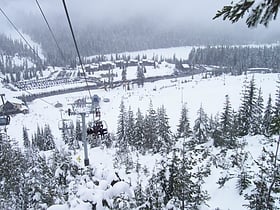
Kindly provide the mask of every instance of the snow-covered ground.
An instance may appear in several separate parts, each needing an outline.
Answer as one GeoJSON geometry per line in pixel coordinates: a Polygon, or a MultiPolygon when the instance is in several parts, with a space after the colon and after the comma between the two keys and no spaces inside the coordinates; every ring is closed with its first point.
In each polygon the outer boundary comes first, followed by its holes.
{"type": "MultiPolygon", "coordinates": [[[[105,102],[101,101],[101,113],[102,119],[106,121],[110,132],[116,132],[117,120],[119,113],[119,106],[122,99],[127,109],[130,106],[135,113],[139,107],[144,114],[148,107],[151,100],[155,109],[163,104],[167,111],[172,131],[175,131],[179,118],[182,104],[186,103],[189,110],[189,115],[192,125],[198,109],[202,105],[208,115],[214,115],[219,111],[221,111],[225,101],[225,95],[229,95],[233,107],[236,111],[240,103],[241,92],[245,80],[249,81],[254,76],[257,86],[262,88],[265,104],[269,94],[275,95],[276,85],[278,78],[278,74],[250,74],[239,76],[230,76],[228,75],[206,79],[202,79],[202,75],[196,75],[193,80],[189,77],[170,80],[164,80],[151,83],[145,83],[144,88],[134,85],[130,91],[125,90],[121,87],[107,91],[103,90],[92,90],[91,94],[98,94],[102,99],[109,98],[111,102],[105,102]]],[[[29,104],[30,113],[12,116],[11,123],[8,127],[7,134],[18,141],[22,147],[22,126],[26,126],[30,134],[35,133],[37,125],[50,124],[53,133],[55,137],[58,148],[63,147],[61,139],[61,134],[58,128],[58,124],[61,119],[61,109],[53,107],[58,102],[63,103],[62,112],[63,117],[67,118],[65,111],[74,100],[83,97],[88,97],[88,91],[49,97],[35,100],[29,104]]],[[[213,169],[211,174],[206,180],[205,189],[207,189],[211,197],[208,203],[209,207],[205,206],[201,209],[207,210],[219,207],[222,209],[241,210],[246,208],[242,205],[246,203],[243,199],[237,192],[234,179],[230,180],[223,188],[219,188],[216,183],[222,171],[213,169]]],[[[100,179],[111,180],[110,176],[114,176],[113,159],[114,149],[104,149],[97,147],[89,150],[89,157],[91,165],[97,170],[95,174],[100,174],[100,179]]],[[[139,162],[147,167],[151,172],[156,163],[160,161],[162,157],[158,156],[149,155],[147,156],[140,156],[139,162]]],[[[135,172],[127,176],[124,171],[119,171],[121,177],[125,177],[126,182],[136,183],[137,178],[135,172]]],[[[256,151],[256,158],[259,154],[258,139],[250,144],[251,152],[256,151]]],[[[83,152],[81,149],[74,157],[78,164],[83,165],[83,152]]],[[[65,205],[59,205],[49,208],[51,210],[68,209],[65,205]]],[[[78,209],[89,209],[89,205],[79,204],[73,204],[78,209]]],[[[80,192],[86,199],[86,186],[80,192]]],[[[75,122],[77,115],[69,117],[75,122]]],[[[147,185],[147,180],[143,179],[143,185],[147,185]]],[[[91,116],[87,116],[87,120],[91,120],[91,116]]],[[[103,210],[103,207],[98,208],[103,210]]],[[[124,184],[121,189],[125,186],[124,184]]]]}
{"type": "MultiPolygon", "coordinates": [[[[257,88],[261,88],[264,99],[265,106],[270,93],[274,99],[276,88],[276,81],[280,79],[278,74],[249,74],[239,76],[221,75],[223,76],[203,79],[203,75],[195,75],[194,78],[188,77],[173,79],[162,80],[150,83],[145,83],[144,87],[132,86],[130,90],[126,90],[122,87],[106,90],[101,89],[95,90],[91,90],[91,95],[96,94],[101,97],[101,117],[107,124],[109,132],[115,133],[117,129],[117,121],[119,113],[119,106],[123,99],[126,109],[130,107],[136,114],[138,107],[144,114],[148,109],[151,100],[155,110],[163,104],[166,109],[172,131],[175,133],[179,120],[182,104],[187,103],[188,113],[192,127],[197,115],[197,111],[201,105],[209,116],[215,115],[222,110],[225,100],[225,96],[229,95],[230,101],[234,110],[237,110],[240,104],[241,93],[244,85],[244,81],[249,81],[254,77],[257,88]],[[110,102],[104,102],[103,98],[108,98],[110,102]]],[[[62,135],[58,128],[58,124],[62,118],[68,118],[75,122],[79,116],[67,116],[66,111],[75,100],[84,97],[89,97],[88,91],[53,96],[35,100],[29,104],[29,114],[19,114],[11,117],[11,123],[7,128],[7,134],[18,142],[21,147],[23,144],[22,129],[23,125],[27,128],[30,135],[36,131],[37,125],[42,126],[45,124],[49,124],[54,135],[56,144],[60,150],[65,146],[61,139],[62,135]],[[55,108],[54,105],[58,102],[62,104],[63,108],[55,108]]],[[[96,189],[90,182],[82,183],[79,187],[78,192],[81,199],[85,199],[89,196],[94,196],[94,200],[98,201],[105,197],[113,196],[114,193],[127,192],[130,190],[126,183],[132,183],[132,188],[138,179],[136,173],[126,174],[122,168],[118,172],[125,182],[108,189],[106,186],[113,178],[115,170],[113,165],[115,150],[99,147],[89,149],[89,158],[91,166],[95,169],[95,178],[102,182],[96,189]]],[[[216,182],[225,171],[212,167],[210,176],[206,178],[204,187],[208,192],[211,198],[207,203],[210,206],[203,205],[201,209],[206,210],[214,209],[218,207],[224,210],[243,210],[247,209],[242,205],[247,203],[243,197],[239,195],[236,189],[236,179],[230,179],[221,189],[216,182]]],[[[139,162],[142,166],[146,166],[148,171],[151,173],[157,163],[163,158],[159,154],[155,155],[150,154],[145,156],[139,155],[139,162]]],[[[263,138],[258,136],[248,138],[248,144],[247,149],[255,159],[260,155],[261,147],[259,141],[263,138]]],[[[162,66],[158,69],[148,68],[147,75],[160,75],[172,73],[174,66],[162,66]]],[[[81,203],[77,200],[70,200],[72,209],[86,210],[91,209],[89,205],[81,203]]],[[[72,157],[82,168],[83,164],[83,150],[80,150],[72,157]]],[[[56,205],[49,208],[49,210],[64,210],[68,209],[67,205],[56,205]]],[[[1,87],[1,91],[10,97],[19,94],[1,87]]],[[[136,68],[128,68],[128,79],[135,77],[136,68]]],[[[148,185],[147,181],[151,174],[148,176],[142,174],[141,179],[143,186],[148,185]]],[[[211,153],[215,154],[216,148],[211,148],[211,153]]],[[[92,116],[87,116],[87,121],[91,120],[92,116]]],[[[101,206],[97,206],[97,209],[105,209],[101,206]]],[[[136,155],[134,152],[133,157],[135,163],[136,155]]],[[[119,78],[122,73],[118,73],[119,78]]],[[[188,49],[182,48],[183,51],[188,49]]]]}
{"type": "MultiPolygon", "coordinates": [[[[151,49],[138,51],[130,52],[122,52],[117,54],[121,56],[121,55],[132,56],[130,57],[135,58],[139,55],[141,56],[139,57],[145,56],[149,59],[154,58],[152,57],[157,56],[159,60],[162,56],[163,59],[172,59],[174,55],[177,59],[180,59],[187,60],[190,52],[193,47],[194,46],[183,46],[181,47],[162,48],[156,49],[151,49]]],[[[90,56],[86,58],[89,60],[97,56],[95,55],[96,56],[90,56]]],[[[105,55],[109,60],[112,54],[107,54],[109,55],[105,55]]],[[[115,55],[114,53],[113,56],[115,55]]]]}
{"type": "MultiPolygon", "coordinates": [[[[225,75],[225,76],[202,79],[202,75],[196,75],[193,80],[189,77],[167,80],[163,80],[151,83],[145,83],[144,87],[137,87],[137,85],[133,85],[132,89],[128,91],[120,87],[106,91],[102,89],[95,90],[91,90],[91,95],[98,94],[101,98],[101,113],[102,119],[106,121],[110,132],[116,132],[117,120],[119,113],[119,107],[122,99],[127,109],[130,107],[136,113],[139,107],[144,114],[147,109],[151,100],[155,109],[163,105],[166,109],[172,131],[174,132],[179,121],[182,104],[186,102],[189,113],[189,117],[192,124],[197,115],[197,111],[201,105],[209,116],[214,116],[223,108],[225,100],[225,94],[229,96],[233,109],[237,111],[239,105],[244,82],[245,80],[250,81],[254,75],[257,87],[261,87],[263,94],[265,104],[269,95],[275,96],[276,84],[278,78],[278,74],[250,74],[247,76],[233,76],[225,75]],[[103,98],[109,98],[111,102],[103,102],[103,98]]],[[[62,110],[66,111],[74,101],[82,97],[89,97],[88,91],[84,91],[65,95],[59,95],[35,100],[29,104],[29,114],[21,114],[12,116],[11,123],[8,129],[8,134],[13,138],[18,139],[22,139],[22,135],[21,130],[22,126],[26,126],[32,134],[36,129],[36,125],[43,125],[47,123],[51,125],[51,129],[57,138],[60,139],[60,132],[58,129],[58,123],[61,118],[60,109],[53,107],[58,102],[63,104],[62,110]]],[[[71,119],[75,122],[77,116],[71,116],[71,119]]],[[[13,94],[13,92],[7,90],[7,94],[13,94]]],[[[87,120],[92,120],[89,116],[87,120]]]]}

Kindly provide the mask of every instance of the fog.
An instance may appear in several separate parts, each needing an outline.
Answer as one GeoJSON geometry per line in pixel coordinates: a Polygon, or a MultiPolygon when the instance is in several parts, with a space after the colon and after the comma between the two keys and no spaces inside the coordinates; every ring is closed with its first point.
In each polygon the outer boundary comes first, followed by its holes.
{"type": "MultiPolygon", "coordinates": [[[[139,1],[133,0],[66,0],[67,5],[74,28],[81,38],[85,32],[94,33],[93,29],[101,26],[106,34],[106,27],[116,26],[137,24],[142,21],[151,28],[156,30],[156,34],[175,32],[184,30],[184,33],[178,37],[183,38],[188,30],[187,36],[191,35],[195,38],[199,35],[200,44],[209,40],[217,39],[221,39],[238,40],[243,40],[257,42],[274,42],[278,40],[279,34],[279,19],[270,23],[268,29],[261,25],[256,28],[248,29],[244,20],[234,24],[220,19],[216,20],[212,20],[218,10],[219,10],[225,5],[230,4],[231,0],[143,0],[139,1]],[[91,32],[87,28],[92,28],[91,32]],[[203,42],[201,37],[205,39],[203,42]],[[192,34],[189,32],[196,32],[192,34]]],[[[35,0],[1,0],[0,6],[6,13],[13,22],[20,28],[30,32],[37,28],[37,32],[41,30],[46,30],[46,26],[38,8],[35,0]]],[[[62,2],[62,0],[38,0],[52,28],[54,28],[54,32],[69,30],[62,2]]],[[[0,23],[1,25],[0,32],[7,33],[13,30],[5,18],[0,13],[0,23]]],[[[145,38],[149,39],[149,34],[144,34],[145,38]]],[[[62,35],[58,35],[63,41],[62,35]]],[[[132,30],[136,30],[134,25],[132,30]]],[[[41,42],[43,40],[35,40],[41,42]]]]}
{"type": "MultiPolygon", "coordinates": [[[[133,17],[146,16],[150,16],[164,20],[177,21],[183,22],[189,19],[202,20],[200,21],[210,20],[215,14],[216,10],[222,7],[222,5],[229,2],[224,0],[205,0],[201,1],[193,0],[143,0],[139,1],[131,0],[68,0],[66,2],[71,14],[82,20],[97,20],[95,19],[104,20],[125,20],[133,17]]],[[[11,16],[18,15],[31,12],[36,14],[38,11],[35,0],[1,0],[1,7],[9,12],[11,16]]],[[[62,2],[61,0],[38,0],[45,12],[50,16],[64,13],[62,2]]]]}
{"type": "MultiPolygon", "coordinates": [[[[212,20],[217,10],[222,8],[223,5],[231,3],[227,0],[173,0],[143,0],[139,1],[133,0],[70,0],[66,1],[72,21],[77,24],[100,23],[115,23],[124,22],[139,18],[148,19],[162,26],[170,27],[179,26],[183,26],[188,27],[188,25],[202,27],[206,26],[217,27],[236,28],[237,25],[243,30],[245,29],[244,24],[239,24],[232,25],[231,23],[220,20],[212,20]]],[[[41,18],[40,13],[35,0],[1,0],[0,6],[13,21],[23,21],[27,16],[32,14],[36,17],[41,18]]],[[[64,13],[63,5],[61,0],[38,0],[47,17],[50,21],[57,21],[57,17],[63,17],[64,13]]],[[[7,26],[7,22],[2,15],[0,19],[2,25],[1,30],[4,30],[4,26],[7,26]]],[[[58,20],[63,24],[65,24],[63,18],[58,20]]]]}

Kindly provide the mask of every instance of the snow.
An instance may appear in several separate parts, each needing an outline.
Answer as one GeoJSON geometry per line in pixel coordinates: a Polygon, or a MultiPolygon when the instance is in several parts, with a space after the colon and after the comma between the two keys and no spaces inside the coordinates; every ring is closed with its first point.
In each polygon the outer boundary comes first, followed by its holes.
{"type": "MultiPolygon", "coordinates": [[[[149,59],[153,58],[153,56],[158,56],[159,60],[161,57],[161,55],[164,59],[168,59],[173,58],[174,54],[175,55],[177,59],[188,59],[188,56],[190,52],[194,46],[184,46],[180,47],[175,47],[165,48],[153,49],[145,50],[130,52],[126,52],[116,53],[119,55],[129,55],[133,58],[136,58],[139,54],[141,58],[144,54],[149,59]]],[[[94,56],[87,57],[88,61],[89,60],[93,58],[96,57],[96,55],[94,56]]],[[[105,55],[109,60],[112,54],[107,54],[109,55],[105,55]]]]}
{"type": "MultiPolygon", "coordinates": [[[[255,77],[257,87],[261,87],[265,104],[269,95],[275,96],[276,84],[278,78],[278,74],[248,74],[250,75],[233,76],[225,75],[225,76],[202,79],[202,75],[196,75],[193,80],[189,77],[183,78],[178,78],[176,82],[172,80],[163,80],[145,84],[143,88],[139,88],[135,84],[131,90],[127,91],[120,87],[107,91],[101,89],[95,90],[91,90],[92,95],[96,94],[102,99],[100,103],[102,119],[107,122],[109,132],[116,132],[116,124],[119,113],[119,106],[122,99],[128,110],[129,105],[135,114],[139,107],[144,114],[148,108],[151,99],[155,109],[164,104],[169,118],[169,124],[174,132],[178,123],[182,104],[186,103],[189,110],[189,117],[192,124],[197,115],[197,111],[201,105],[209,116],[215,116],[217,112],[222,110],[225,100],[225,94],[229,96],[233,109],[237,111],[240,101],[244,80],[250,81],[253,75],[255,77]],[[103,102],[104,97],[110,99],[110,102],[103,102]],[[157,91],[152,90],[156,87],[157,91]]],[[[52,132],[57,139],[56,143],[60,145],[59,139],[61,135],[58,129],[58,123],[61,118],[60,109],[53,107],[58,102],[60,102],[64,111],[70,108],[69,104],[82,97],[88,97],[88,91],[72,93],[65,95],[60,95],[48,97],[42,100],[38,99],[28,104],[29,108],[29,114],[22,114],[16,115],[11,118],[11,124],[8,129],[8,135],[15,139],[22,139],[22,132],[13,132],[24,126],[28,128],[30,133],[36,132],[36,124],[42,126],[47,123],[50,124],[52,132]]],[[[77,116],[68,117],[65,112],[63,117],[71,119],[75,123],[77,116]]],[[[20,146],[23,143],[19,141],[20,146]]],[[[16,93],[12,92],[13,96],[16,93]]]]}
{"type": "MultiPolygon", "coordinates": [[[[235,76],[225,75],[218,77],[203,79],[203,75],[195,75],[193,79],[190,77],[185,77],[174,79],[168,79],[147,83],[142,87],[132,86],[130,90],[126,90],[122,87],[106,90],[101,89],[91,90],[91,95],[97,94],[101,99],[100,103],[102,120],[106,122],[109,132],[116,132],[117,128],[117,120],[119,113],[119,105],[123,99],[126,109],[130,107],[136,114],[138,107],[144,114],[148,109],[151,100],[155,109],[163,105],[166,109],[167,115],[169,118],[169,123],[173,132],[177,129],[182,105],[186,102],[188,110],[188,114],[192,127],[197,115],[197,111],[201,105],[208,116],[215,115],[222,110],[225,100],[225,95],[229,95],[230,101],[234,110],[237,110],[240,104],[241,94],[245,80],[250,81],[253,76],[257,87],[261,87],[263,94],[265,104],[270,93],[274,97],[276,90],[276,82],[279,78],[277,74],[270,73],[264,74],[255,73],[246,75],[235,76]],[[103,102],[105,98],[111,100],[108,102],[103,102]]],[[[76,185],[71,181],[70,188],[78,185],[77,193],[78,197],[73,197],[69,201],[69,205],[54,205],[48,208],[48,210],[64,210],[68,209],[75,210],[91,210],[91,204],[83,201],[87,200],[97,203],[96,209],[101,210],[106,208],[101,205],[103,199],[109,199],[117,195],[122,195],[128,197],[134,197],[132,190],[137,182],[138,178],[136,173],[126,174],[123,168],[115,169],[114,164],[114,159],[115,149],[110,149],[101,147],[89,148],[89,155],[90,165],[93,169],[94,173],[94,179],[100,183],[98,185],[86,176],[76,185]],[[122,180],[112,186],[111,182],[118,179],[116,172],[122,180]]],[[[64,149],[64,144],[61,140],[61,132],[58,128],[59,122],[63,119],[68,119],[74,122],[80,117],[74,115],[68,116],[66,111],[74,101],[82,97],[89,97],[88,91],[72,93],[62,95],[57,95],[35,100],[28,104],[29,108],[29,113],[12,116],[11,123],[7,128],[7,134],[17,141],[22,147],[22,127],[25,126],[28,130],[30,136],[37,130],[37,125],[42,126],[45,124],[49,124],[55,138],[55,142],[58,149],[64,149]],[[59,108],[53,107],[57,102],[61,103],[63,111],[59,108]]],[[[243,210],[246,202],[243,197],[239,195],[236,189],[236,178],[231,178],[221,189],[217,183],[218,179],[227,172],[213,166],[211,167],[211,175],[205,179],[204,189],[207,190],[211,197],[207,204],[202,206],[200,210],[208,210],[217,208],[234,210],[236,209],[243,210]]],[[[142,166],[147,168],[147,175],[142,171],[140,172],[142,185],[146,187],[151,174],[163,157],[158,154],[154,155],[150,154],[144,156],[135,152],[131,155],[134,163],[138,160],[142,166]]],[[[249,151],[252,162],[261,154],[262,144],[259,143],[263,140],[261,136],[255,137],[246,137],[248,142],[247,149],[249,151]]],[[[151,67],[147,67],[146,77],[172,74],[175,66],[164,62],[157,68],[151,67]]],[[[78,150],[73,156],[73,160],[80,166],[83,167],[84,154],[82,150],[78,150]]],[[[2,86],[0,92],[4,92],[9,98],[23,93],[14,92],[2,86]]],[[[127,72],[127,78],[132,79],[136,77],[136,67],[128,67],[127,72]]],[[[176,57],[180,55],[185,58],[185,53],[192,47],[181,47],[182,52],[176,50],[176,57]]],[[[217,150],[211,147],[209,141],[207,145],[213,155],[219,155],[217,150]]],[[[158,51],[151,50],[141,52],[151,56],[158,51]]],[[[112,71],[118,74],[117,80],[121,80],[121,72],[118,68],[112,71]]],[[[58,168],[55,175],[57,177],[65,172],[58,168]]],[[[174,50],[160,51],[166,56],[170,56],[169,51],[175,51],[174,50]]],[[[63,86],[48,88],[47,90],[63,88],[63,86]]],[[[86,120],[89,122],[93,117],[87,116],[86,120]]],[[[39,91],[43,90],[34,90],[34,92],[39,91]]],[[[138,55],[139,51],[134,54],[138,55]]],[[[78,84],[71,84],[74,86],[78,84]]]]}

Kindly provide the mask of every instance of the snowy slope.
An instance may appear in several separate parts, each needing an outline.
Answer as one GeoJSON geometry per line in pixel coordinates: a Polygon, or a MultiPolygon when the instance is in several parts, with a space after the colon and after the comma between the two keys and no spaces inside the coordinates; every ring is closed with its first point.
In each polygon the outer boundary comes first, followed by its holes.
{"type": "MultiPolygon", "coordinates": [[[[274,99],[276,88],[276,81],[279,80],[278,74],[247,74],[249,75],[233,76],[227,75],[205,79],[201,79],[203,75],[196,75],[194,78],[188,77],[169,80],[163,80],[151,83],[145,83],[143,87],[138,87],[135,84],[130,91],[126,90],[120,87],[106,91],[102,89],[96,90],[90,90],[92,95],[96,94],[100,96],[102,100],[100,104],[102,118],[108,125],[109,132],[116,132],[117,128],[117,120],[119,113],[119,107],[122,100],[128,110],[129,105],[135,114],[139,107],[144,114],[147,109],[151,100],[155,109],[164,104],[169,118],[169,123],[173,132],[176,130],[179,120],[182,104],[187,103],[188,113],[192,126],[196,118],[199,107],[203,107],[208,116],[215,115],[222,110],[225,100],[225,95],[229,95],[230,100],[233,108],[237,110],[240,103],[241,94],[245,80],[250,81],[254,75],[257,88],[261,87],[264,98],[264,103],[266,103],[270,93],[274,99]],[[110,102],[104,102],[103,98],[109,98],[110,102]]],[[[58,128],[61,118],[71,118],[74,123],[79,116],[74,116],[68,117],[65,112],[70,105],[69,104],[82,97],[89,97],[88,91],[74,93],[49,97],[35,100],[29,104],[30,113],[12,116],[11,123],[7,129],[7,134],[17,141],[22,147],[22,126],[26,127],[30,135],[36,131],[38,125],[50,124],[53,135],[54,134],[57,147],[60,149],[64,148],[64,144],[61,139],[61,133],[58,128]],[[62,109],[53,107],[58,102],[63,104],[62,109]]],[[[131,182],[134,189],[137,178],[136,173],[126,174],[124,168],[118,169],[118,174],[125,180],[115,187],[108,187],[109,183],[115,178],[114,158],[115,150],[100,147],[89,149],[89,157],[91,166],[95,169],[95,177],[101,184],[97,187],[90,181],[86,181],[79,183],[78,194],[81,199],[76,199],[75,195],[71,201],[71,210],[75,209],[84,210],[91,209],[90,205],[80,201],[91,196],[92,199],[100,203],[103,198],[107,198],[119,193],[127,193],[127,196],[133,196],[131,190],[127,185],[131,182]]],[[[212,167],[211,174],[206,180],[204,187],[209,193],[211,197],[207,203],[209,206],[203,205],[201,210],[208,210],[217,208],[224,209],[239,210],[247,209],[242,205],[247,202],[239,195],[235,187],[236,183],[236,179],[230,179],[221,189],[216,183],[219,178],[225,171],[212,167]]],[[[149,173],[145,175],[142,171],[141,179],[143,186],[148,185],[147,181],[156,165],[163,158],[159,154],[155,155],[139,156],[139,161],[141,165],[146,166],[149,173]]],[[[263,137],[249,137],[247,149],[255,160],[259,156],[261,149],[260,141],[263,137]]],[[[153,69],[148,69],[148,75],[162,75],[172,73],[174,66],[162,67],[155,72],[153,69]]],[[[79,150],[73,156],[73,160],[83,168],[83,151],[79,150]]],[[[49,208],[49,210],[63,210],[68,209],[67,205],[56,205],[49,208]]],[[[18,95],[23,93],[13,92],[2,87],[0,90],[10,96],[18,95]]],[[[136,68],[129,68],[128,79],[135,78],[136,68]]],[[[209,148],[212,154],[217,155],[218,151],[214,148],[209,148]]],[[[132,156],[135,163],[137,157],[136,152],[132,156]]],[[[87,116],[87,121],[92,120],[91,116],[87,116]]],[[[97,206],[97,209],[106,209],[101,206],[97,206]]],[[[184,52],[187,49],[181,48],[184,52]]],[[[119,78],[121,73],[118,73],[119,78]]]]}
{"type": "MultiPolygon", "coordinates": [[[[189,110],[189,117],[192,124],[197,115],[196,113],[201,105],[209,116],[216,115],[218,111],[221,111],[225,101],[225,95],[229,95],[230,100],[232,104],[233,109],[237,110],[240,103],[241,93],[246,76],[244,75],[235,77],[235,76],[216,77],[208,79],[202,79],[202,75],[196,75],[192,81],[189,77],[177,79],[177,81],[171,80],[164,80],[151,83],[145,83],[144,88],[139,88],[135,84],[131,90],[127,91],[120,87],[107,91],[102,89],[90,91],[92,95],[97,94],[103,99],[109,98],[110,102],[101,102],[101,113],[102,119],[106,121],[110,132],[116,132],[116,124],[119,113],[119,106],[122,99],[127,109],[130,105],[135,114],[139,107],[144,114],[148,107],[151,100],[155,109],[163,105],[166,109],[172,131],[175,131],[179,119],[182,103],[186,103],[189,110]]],[[[83,92],[73,93],[65,95],[61,95],[49,97],[42,100],[38,99],[29,104],[30,113],[25,115],[21,114],[12,117],[11,124],[8,129],[8,134],[15,139],[22,139],[22,132],[13,132],[25,126],[32,132],[36,130],[36,124],[43,125],[47,123],[51,125],[52,130],[57,138],[61,138],[58,128],[58,122],[61,118],[60,109],[53,107],[58,101],[63,104],[64,111],[66,111],[70,104],[81,97],[89,97],[88,91],[83,92]]],[[[278,78],[278,74],[258,74],[252,75],[248,74],[247,81],[249,81],[253,75],[256,81],[256,86],[261,87],[263,94],[265,104],[269,95],[275,96],[276,82],[278,78]]],[[[76,117],[71,116],[72,120],[75,122],[76,117]]]]}

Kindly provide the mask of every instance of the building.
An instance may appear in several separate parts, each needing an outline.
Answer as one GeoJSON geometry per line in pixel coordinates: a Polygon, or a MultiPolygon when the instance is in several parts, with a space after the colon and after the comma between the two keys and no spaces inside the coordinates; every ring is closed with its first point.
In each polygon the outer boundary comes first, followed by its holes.
{"type": "Polygon", "coordinates": [[[8,100],[4,103],[4,104],[0,106],[0,115],[8,115],[22,113],[28,113],[28,109],[24,102],[16,98],[12,98],[8,100]]]}

